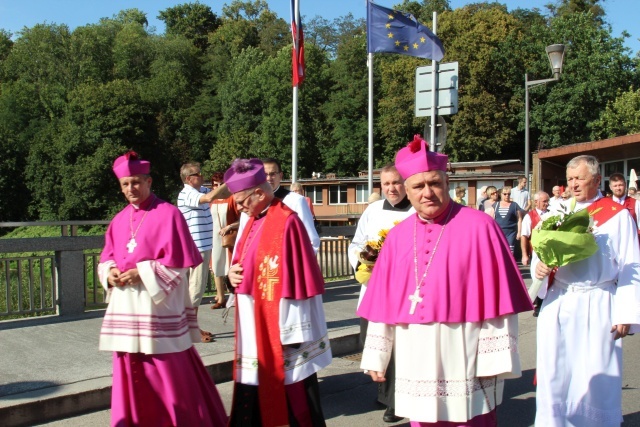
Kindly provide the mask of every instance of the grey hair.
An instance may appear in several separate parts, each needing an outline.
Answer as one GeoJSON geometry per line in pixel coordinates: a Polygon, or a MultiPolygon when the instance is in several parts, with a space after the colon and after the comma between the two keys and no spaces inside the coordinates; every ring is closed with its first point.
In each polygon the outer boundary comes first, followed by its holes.
{"type": "Polygon", "coordinates": [[[533,199],[534,201],[538,201],[541,196],[545,196],[545,194],[548,198],[549,194],[544,191],[539,191],[535,193],[533,199]]]}
{"type": "Polygon", "coordinates": [[[595,156],[587,155],[581,155],[575,157],[568,162],[566,167],[572,169],[577,168],[580,164],[584,163],[587,167],[589,172],[595,177],[600,175],[599,164],[598,160],[595,156]]]}

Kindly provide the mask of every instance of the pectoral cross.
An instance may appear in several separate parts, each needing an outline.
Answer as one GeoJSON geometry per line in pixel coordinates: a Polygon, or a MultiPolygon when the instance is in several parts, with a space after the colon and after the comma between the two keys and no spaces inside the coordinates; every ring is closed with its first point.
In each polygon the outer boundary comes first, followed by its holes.
{"type": "Polygon", "coordinates": [[[416,312],[415,311],[417,304],[423,300],[420,296],[419,293],[420,289],[418,288],[417,287],[413,295],[409,296],[409,300],[411,300],[410,314],[412,315],[416,312]]]}
{"type": "Polygon", "coordinates": [[[127,243],[128,253],[133,253],[134,250],[137,245],[135,238],[132,237],[130,241],[127,243]]]}

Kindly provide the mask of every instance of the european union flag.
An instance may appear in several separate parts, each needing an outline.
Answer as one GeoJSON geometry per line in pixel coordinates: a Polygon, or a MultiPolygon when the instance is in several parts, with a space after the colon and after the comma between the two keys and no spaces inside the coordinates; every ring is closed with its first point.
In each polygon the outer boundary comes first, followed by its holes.
{"type": "Polygon", "coordinates": [[[367,31],[368,53],[382,52],[403,54],[440,61],[444,55],[444,48],[439,38],[427,27],[419,23],[412,14],[386,8],[375,4],[369,1],[367,12],[367,31]]]}

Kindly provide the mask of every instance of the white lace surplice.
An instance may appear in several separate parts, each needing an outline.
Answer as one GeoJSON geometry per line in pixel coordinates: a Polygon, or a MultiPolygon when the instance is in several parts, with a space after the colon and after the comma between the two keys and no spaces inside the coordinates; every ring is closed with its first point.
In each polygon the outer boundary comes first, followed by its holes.
{"type": "Polygon", "coordinates": [[[517,346],[518,324],[516,315],[508,315],[485,321],[449,324],[440,323],[391,326],[370,321],[361,366],[365,370],[385,371],[394,343],[396,347],[396,415],[407,417],[413,421],[429,422],[446,421],[463,422],[491,411],[502,401],[504,379],[520,377],[521,369],[517,346]]]}

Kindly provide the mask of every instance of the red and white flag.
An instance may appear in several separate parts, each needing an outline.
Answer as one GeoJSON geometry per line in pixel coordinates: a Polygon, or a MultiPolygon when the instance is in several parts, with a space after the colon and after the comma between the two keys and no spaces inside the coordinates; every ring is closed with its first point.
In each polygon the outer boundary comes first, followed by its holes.
{"type": "Polygon", "coordinates": [[[298,0],[291,0],[291,26],[293,39],[292,62],[293,86],[298,86],[304,81],[305,75],[304,53],[303,30],[299,10],[298,0]],[[296,12],[296,6],[298,6],[297,13],[296,12]]]}

